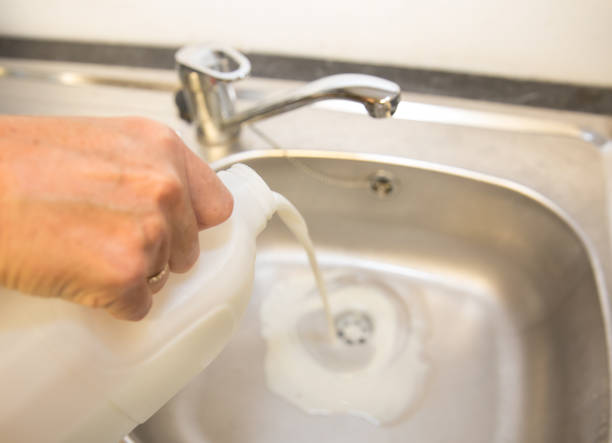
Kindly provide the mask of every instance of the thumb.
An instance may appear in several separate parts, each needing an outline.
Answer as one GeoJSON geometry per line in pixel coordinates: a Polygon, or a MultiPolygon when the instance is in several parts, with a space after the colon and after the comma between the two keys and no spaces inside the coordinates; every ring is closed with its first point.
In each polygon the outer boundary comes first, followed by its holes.
{"type": "Polygon", "coordinates": [[[185,147],[185,166],[191,200],[198,224],[200,230],[215,226],[226,220],[231,214],[233,210],[233,197],[229,191],[209,166],[192,152],[189,148],[185,147]]]}

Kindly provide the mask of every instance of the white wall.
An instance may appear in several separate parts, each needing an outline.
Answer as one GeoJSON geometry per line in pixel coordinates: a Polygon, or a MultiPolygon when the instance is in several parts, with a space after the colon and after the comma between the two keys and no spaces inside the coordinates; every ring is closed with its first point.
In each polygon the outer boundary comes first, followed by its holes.
{"type": "Polygon", "coordinates": [[[0,34],[52,38],[172,45],[200,41],[215,41],[250,50],[440,69],[612,86],[612,0],[299,0],[97,0],[0,0],[0,34]]]}

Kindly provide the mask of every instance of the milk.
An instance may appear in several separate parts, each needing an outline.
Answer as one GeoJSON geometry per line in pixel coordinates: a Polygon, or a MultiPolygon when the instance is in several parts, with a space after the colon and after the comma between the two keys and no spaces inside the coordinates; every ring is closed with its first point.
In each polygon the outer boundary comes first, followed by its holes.
{"type": "Polygon", "coordinates": [[[327,292],[303,218],[287,200],[279,196],[278,214],[306,250],[312,270],[290,275],[275,284],[262,302],[260,314],[262,333],[267,345],[265,361],[266,382],[271,391],[307,413],[323,415],[348,414],[362,418],[376,425],[397,421],[422,396],[429,367],[424,355],[425,317],[421,294],[414,292],[400,295],[376,281],[356,277],[353,272],[336,271],[329,274],[330,287],[327,292]],[[406,296],[411,300],[408,307],[406,296]]]}
{"type": "Polygon", "coordinates": [[[307,254],[310,266],[313,273],[318,291],[322,301],[326,317],[328,329],[328,337],[332,342],[335,338],[336,332],[327,294],[326,286],[321,273],[316,257],[313,244],[308,232],[307,225],[304,219],[297,209],[282,195],[275,193],[277,205],[277,213],[286,226],[293,234],[303,247],[307,254]]]}

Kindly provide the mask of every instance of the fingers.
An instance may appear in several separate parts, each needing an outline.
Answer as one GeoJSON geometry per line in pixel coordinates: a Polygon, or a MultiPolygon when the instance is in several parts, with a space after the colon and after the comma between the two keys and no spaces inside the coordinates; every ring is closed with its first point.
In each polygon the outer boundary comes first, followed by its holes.
{"type": "Polygon", "coordinates": [[[189,196],[186,189],[182,200],[170,216],[170,237],[171,241],[168,264],[171,271],[180,273],[189,270],[197,260],[199,255],[198,226],[194,211],[190,203],[189,196]]]}
{"type": "Polygon", "coordinates": [[[144,317],[151,307],[153,295],[162,289],[168,278],[169,272],[159,273],[166,267],[173,272],[185,272],[193,266],[199,255],[198,231],[220,224],[231,215],[233,208],[233,197],[211,168],[199,158],[174,135],[168,136],[167,132],[160,131],[164,134],[161,152],[168,155],[166,165],[174,164],[176,174],[163,172],[149,180],[147,188],[152,190],[152,199],[157,202],[158,213],[165,222],[159,223],[160,217],[152,217],[156,222],[145,228],[148,246],[144,252],[147,259],[147,274],[141,277],[138,283],[106,308],[117,318],[129,320],[138,320],[144,317]]]}
{"type": "MultiPolygon", "coordinates": [[[[143,238],[141,243],[136,242],[132,245],[137,248],[140,247],[141,251],[135,251],[134,254],[141,254],[141,258],[135,259],[139,262],[145,264],[142,274],[139,267],[136,268],[134,281],[139,284],[144,280],[153,294],[160,290],[167,279],[167,271],[162,279],[153,279],[149,278],[157,275],[168,266],[172,249],[172,245],[171,224],[163,214],[153,214],[144,219],[141,226],[143,238]]],[[[130,281],[128,274],[127,281],[130,281]]]]}
{"type": "Polygon", "coordinates": [[[175,165],[180,183],[176,182],[167,190],[159,192],[165,197],[160,201],[169,223],[171,243],[169,261],[170,269],[174,272],[185,272],[190,269],[197,260],[199,253],[198,231],[219,224],[229,217],[233,208],[233,198],[229,192],[208,165],[195,155],[182,141],[175,133],[167,128],[161,132],[164,141],[159,144],[166,147],[162,152],[170,155],[169,163],[175,165]]]}
{"type": "MultiPolygon", "coordinates": [[[[0,259],[13,256],[27,247],[28,258],[20,270],[38,295],[58,296],[95,308],[105,308],[117,318],[137,320],[145,316],[151,306],[153,294],[161,290],[168,277],[166,272],[161,278],[151,279],[166,267],[175,272],[187,271],[199,256],[198,230],[217,225],[229,217],[233,208],[233,197],[210,168],[184,145],[174,131],[162,124],[144,118],[64,118],[4,117],[0,124],[3,158],[11,159],[3,178],[11,188],[12,213],[28,215],[15,221],[4,216],[0,220],[14,238],[2,252],[0,259]],[[74,277],[65,286],[66,273],[73,273],[74,277]],[[62,174],[57,174],[56,165],[62,165],[62,174]],[[41,276],[41,269],[48,269],[49,273],[41,276]]],[[[8,212],[0,207],[0,216],[8,212]]]]}
{"type": "Polygon", "coordinates": [[[149,287],[153,293],[158,292],[165,284],[168,279],[170,272],[169,266],[167,263],[160,271],[147,278],[147,282],[149,287]]]}
{"type": "Polygon", "coordinates": [[[121,293],[105,306],[108,312],[115,317],[123,320],[138,321],[145,317],[151,308],[153,301],[152,295],[160,291],[164,286],[168,279],[170,273],[169,269],[167,253],[160,253],[153,261],[154,265],[148,268],[157,270],[153,273],[143,274],[137,278],[136,284],[127,287],[121,293]]]}
{"type": "Polygon", "coordinates": [[[118,319],[136,321],[143,319],[149,311],[152,305],[152,291],[148,286],[146,282],[129,289],[120,296],[115,298],[106,308],[109,313],[118,319]]]}
{"type": "Polygon", "coordinates": [[[185,147],[185,165],[191,203],[194,210],[198,226],[200,230],[218,225],[227,219],[231,215],[233,208],[233,198],[230,192],[207,164],[195,155],[192,151],[185,147]]]}
{"type": "Polygon", "coordinates": [[[180,149],[184,160],[184,191],[178,204],[173,207],[170,216],[171,233],[170,268],[173,272],[185,272],[190,269],[197,260],[200,251],[198,237],[198,230],[212,227],[224,221],[230,216],[233,209],[233,198],[227,189],[208,165],[199,158],[186,146],[178,138],[177,149],[180,149]]]}
{"type": "Polygon", "coordinates": [[[108,295],[102,298],[110,301],[103,305],[110,314],[119,319],[135,321],[143,319],[151,308],[153,301],[153,295],[161,290],[169,277],[168,266],[172,249],[171,242],[170,225],[162,213],[154,213],[138,221],[132,219],[133,226],[131,240],[124,240],[118,250],[117,262],[113,266],[112,277],[107,288],[108,295]]]}

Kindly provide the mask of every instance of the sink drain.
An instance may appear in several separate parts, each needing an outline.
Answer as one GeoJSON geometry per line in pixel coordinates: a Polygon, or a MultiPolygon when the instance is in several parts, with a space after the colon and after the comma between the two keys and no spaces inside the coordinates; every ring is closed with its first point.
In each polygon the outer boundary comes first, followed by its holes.
{"type": "Polygon", "coordinates": [[[366,313],[358,311],[346,311],[341,313],[336,317],[335,322],[338,337],[347,345],[362,345],[367,343],[373,332],[373,323],[366,313]]]}

